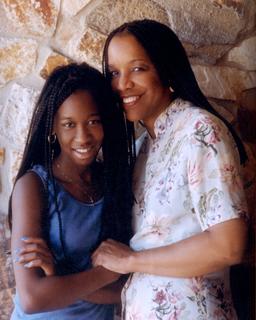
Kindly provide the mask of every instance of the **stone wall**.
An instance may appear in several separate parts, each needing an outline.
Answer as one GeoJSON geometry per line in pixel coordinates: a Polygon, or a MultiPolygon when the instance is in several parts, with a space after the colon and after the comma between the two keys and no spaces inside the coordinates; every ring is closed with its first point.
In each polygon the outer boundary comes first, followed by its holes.
{"type": "Polygon", "coordinates": [[[256,31],[255,27],[256,5],[254,0],[111,0],[1,0],[0,5],[0,154],[0,303],[0,319],[7,320],[11,307],[10,297],[12,293],[13,281],[9,260],[6,254],[8,249],[9,235],[5,222],[8,200],[23,148],[24,142],[34,103],[47,75],[55,66],[73,61],[87,61],[99,69],[103,43],[107,35],[112,29],[125,21],[147,17],[160,21],[172,27],[182,41],[187,51],[196,76],[203,91],[220,112],[240,130],[244,141],[255,151],[256,135],[256,31]]]}

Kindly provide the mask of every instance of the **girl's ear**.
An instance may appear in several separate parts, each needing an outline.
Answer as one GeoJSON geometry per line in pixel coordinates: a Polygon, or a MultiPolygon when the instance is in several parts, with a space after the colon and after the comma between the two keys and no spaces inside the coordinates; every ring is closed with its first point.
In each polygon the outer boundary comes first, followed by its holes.
{"type": "Polygon", "coordinates": [[[53,122],[52,133],[50,134],[56,134],[56,130],[57,132],[56,128],[57,130],[56,125],[56,115],[53,120],[53,122]]]}

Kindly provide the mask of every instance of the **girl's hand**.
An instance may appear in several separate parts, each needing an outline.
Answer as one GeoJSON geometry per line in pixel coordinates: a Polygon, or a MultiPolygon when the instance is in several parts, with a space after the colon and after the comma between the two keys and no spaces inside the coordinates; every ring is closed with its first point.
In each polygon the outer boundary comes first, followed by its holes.
{"type": "Polygon", "coordinates": [[[23,243],[22,247],[15,250],[14,262],[18,263],[22,265],[27,268],[41,268],[44,272],[46,276],[50,276],[55,274],[54,265],[54,260],[50,250],[47,245],[45,241],[41,238],[26,237],[22,237],[21,239],[23,243]]]}
{"type": "Polygon", "coordinates": [[[109,240],[102,242],[101,244],[92,255],[92,262],[94,266],[102,266],[112,271],[124,274],[132,272],[131,267],[130,261],[132,256],[134,252],[127,246],[123,244],[113,240],[109,239],[109,240]]]}

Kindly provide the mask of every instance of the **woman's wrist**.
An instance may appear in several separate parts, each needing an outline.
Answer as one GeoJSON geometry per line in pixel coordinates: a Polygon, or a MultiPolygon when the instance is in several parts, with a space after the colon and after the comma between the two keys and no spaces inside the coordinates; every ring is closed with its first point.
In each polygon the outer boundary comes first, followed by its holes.
{"type": "Polygon", "coordinates": [[[139,262],[140,252],[136,251],[132,251],[128,259],[127,263],[128,271],[127,273],[139,272],[137,271],[139,262]]]}

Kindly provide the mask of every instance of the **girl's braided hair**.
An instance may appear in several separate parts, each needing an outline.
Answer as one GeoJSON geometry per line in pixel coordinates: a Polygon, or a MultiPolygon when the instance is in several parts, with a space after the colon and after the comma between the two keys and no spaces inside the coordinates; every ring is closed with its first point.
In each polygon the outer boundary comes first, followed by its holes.
{"type": "MultiPolygon", "coordinates": [[[[104,132],[104,136],[102,148],[103,160],[103,179],[104,183],[103,190],[104,200],[102,230],[102,238],[112,238],[122,242],[127,243],[131,235],[131,208],[133,200],[131,188],[131,172],[134,160],[134,152],[128,147],[132,144],[127,134],[127,125],[123,113],[116,104],[114,100],[111,88],[102,74],[92,67],[85,63],[79,64],[73,63],[66,66],[62,66],[55,69],[50,75],[45,83],[35,107],[29,130],[21,163],[15,182],[36,164],[41,164],[46,169],[49,179],[53,180],[52,161],[52,155],[57,156],[61,150],[58,142],[53,144],[49,143],[49,138],[52,134],[54,117],[58,109],[65,100],[73,93],[78,90],[85,90],[91,94],[99,110],[104,132]]],[[[59,209],[57,210],[59,225],[59,231],[63,249],[65,255],[65,245],[63,241],[62,219],[59,209]]],[[[11,198],[10,196],[9,207],[9,221],[11,227],[11,198]]],[[[56,193],[55,200],[58,207],[56,193]]]]}

